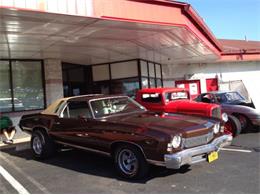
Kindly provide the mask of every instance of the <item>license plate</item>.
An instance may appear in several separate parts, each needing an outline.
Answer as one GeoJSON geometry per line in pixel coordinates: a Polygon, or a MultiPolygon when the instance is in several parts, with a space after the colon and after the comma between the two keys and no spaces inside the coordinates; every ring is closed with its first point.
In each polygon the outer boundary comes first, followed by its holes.
{"type": "Polygon", "coordinates": [[[215,152],[211,152],[208,156],[208,161],[210,164],[213,160],[214,161],[218,159],[218,152],[214,151],[215,152]]]}

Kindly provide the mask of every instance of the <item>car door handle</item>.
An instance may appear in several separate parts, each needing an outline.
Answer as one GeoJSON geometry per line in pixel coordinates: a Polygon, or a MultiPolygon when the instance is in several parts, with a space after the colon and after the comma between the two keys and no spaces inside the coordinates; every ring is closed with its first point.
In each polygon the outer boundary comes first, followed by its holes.
{"type": "Polygon", "coordinates": [[[62,123],[58,122],[54,122],[55,125],[60,125],[62,123]]]}

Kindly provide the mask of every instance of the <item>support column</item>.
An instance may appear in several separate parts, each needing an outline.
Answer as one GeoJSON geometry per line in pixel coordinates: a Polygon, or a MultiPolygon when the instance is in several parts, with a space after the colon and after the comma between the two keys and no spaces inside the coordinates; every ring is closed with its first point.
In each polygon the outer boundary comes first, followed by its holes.
{"type": "Polygon", "coordinates": [[[46,95],[46,102],[47,106],[49,105],[56,100],[63,97],[63,89],[62,70],[62,64],[60,59],[45,59],[44,62],[45,79],[46,95]]]}

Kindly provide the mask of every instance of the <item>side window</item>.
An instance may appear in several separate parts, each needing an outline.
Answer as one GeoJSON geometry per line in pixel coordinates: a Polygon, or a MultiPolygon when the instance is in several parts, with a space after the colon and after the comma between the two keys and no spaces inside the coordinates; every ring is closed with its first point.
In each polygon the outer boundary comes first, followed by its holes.
{"type": "Polygon", "coordinates": [[[142,98],[141,96],[143,102],[148,103],[161,103],[162,99],[162,98],[161,94],[157,93],[148,94],[146,93],[147,94],[142,94],[142,98]]]}
{"type": "Polygon", "coordinates": [[[201,101],[205,103],[211,103],[211,98],[210,94],[205,94],[201,97],[201,101]]]}
{"type": "Polygon", "coordinates": [[[66,118],[92,118],[92,116],[89,108],[88,103],[87,101],[69,101],[66,107],[61,115],[61,117],[66,118]]]}

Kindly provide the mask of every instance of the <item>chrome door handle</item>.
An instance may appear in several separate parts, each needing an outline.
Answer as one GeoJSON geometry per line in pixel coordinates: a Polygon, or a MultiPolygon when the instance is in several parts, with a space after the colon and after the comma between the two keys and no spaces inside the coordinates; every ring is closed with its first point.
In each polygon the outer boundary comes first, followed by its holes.
{"type": "Polygon", "coordinates": [[[57,125],[60,125],[60,122],[56,122],[53,124],[57,125]]]}

